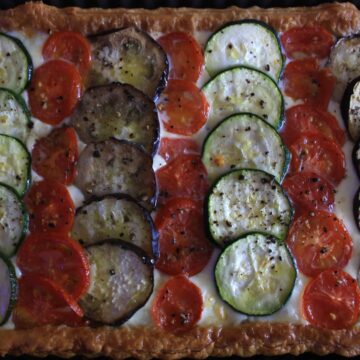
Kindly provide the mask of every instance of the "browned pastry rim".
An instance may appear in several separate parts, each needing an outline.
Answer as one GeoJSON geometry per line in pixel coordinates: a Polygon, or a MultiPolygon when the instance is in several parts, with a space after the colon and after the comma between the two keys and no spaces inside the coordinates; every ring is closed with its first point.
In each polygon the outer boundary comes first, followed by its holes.
{"type": "MultiPolygon", "coordinates": [[[[48,326],[26,330],[0,330],[0,355],[11,354],[28,354],[40,356],[51,354],[66,357],[77,355],[94,356],[107,356],[117,359],[129,357],[144,358],[179,358],[183,357],[202,358],[209,356],[228,356],[232,355],[251,356],[256,354],[277,355],[288,353],[297,354],[309,351],[318,354],[336,353],[347,356],[360,355],[360,328],[336,331],[315,328],[311,326],[282,323],[246,322],[235,326],[213,327],[197,327],[185,334],[177,335],[163,332],[153,327],[134,327],[124,326],[116,328],[105,327],[91,328],[71,328],[63,326],[55,327],[48,326]]],[[[250,18],[265,21],[280,31],[301,25],[321,25],[339,36],[357,33],[360,28],[360,12],[351,3],[335,3],[306,8],[266,9],[255,7],[244,9],[233,7],[221,10],[209,9],[202,10],[181,8],[177,9],[162,8],[155,10],[133,9],[86,9],[72,8],[58,9],[38,2],[25,4],[14,9],[0,12],[0,27],[1,31],[19,30],[30,34],[36,31],[76,30],[88,35],[111,29],[134,25],[146,31],[156,32],[179,31],[212,31],[228,21],[250,18]]]]}
{"type": "Polygon", "coordinates": [[[92,9],[68,8],[61,9],[45,5],[40,2],[29,2],[21,6],[0,13],[0,29],[5,30],[41,31],[72,30],[88,35],[111,29],[134,25],[146,31],[158,32],[179,31],[187,31],[192,32],[205,30],[213,31],[226,22],[249,18],[261,20],[271,25],[279,31],[284,31],[295,26],[310,25],[320,25],[337,35],[346,35],[358,32],[360,28],[360,13],[352,3],[339,3],[323,4],[315,7],[277,8],[263,9],[259,7],[253,7],[246,9],[231,7],[224,9],[214,9],[160,8],[155,10],[135,9],[100,9],[96,8],[92,9]]]}

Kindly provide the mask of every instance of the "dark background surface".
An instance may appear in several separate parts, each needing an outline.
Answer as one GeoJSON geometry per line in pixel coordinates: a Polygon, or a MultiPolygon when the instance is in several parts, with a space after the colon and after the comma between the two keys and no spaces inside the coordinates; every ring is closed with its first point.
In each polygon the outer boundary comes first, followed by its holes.
{"type": "MultiPolygon", "coordinates": [[[[129,8],[142,7],[152,9],[165,6],[172,7],[186,6],[191,7],[199,7],[224,8],[229,6],[236,5],[242,7],[248,7],[256,5],[263,7],[278,7],[301,6],[312,6],[331,1],[308,0],[309,1],[301,0],[242,0],[190,0],[186,1],[174,0],[158,0],[154,1],[150,0],[137,1],[127,0],[53,0],[48,1],[44,0],[44,3],[60,7],[73,6],[77,6],[85,8],[94,7],[125,7],[129,8]]],[[[284,355],[276,357],[258,356],[250,358],[253,360],[307,360],[313,359],[321,360],[339,360],[347,358],[336,355],[331,355],[323,357],[310,354],[304,354],[299,356],[284,355]]],[[[26,2],[23,0],[0,0],[0,9],[7,9],[26,2]]],[[[7,356],[5,357],[0,357],[3,360],[39,360],[36,357],[24,356],[17,357],[7,356]]],[[[46,360],[59,360],[59,358],[50,355],[46,360]]],[[[360,8],[360,0],[350,1],[360,8]]],[[[83,357],[74,357],[73,360],[85,359],[83,357]]],[[[106,360],[106,357],[96,359],[106,360]]],[[[236,359],[235,356],[229,359],[236,359]]],[[[353,359],[360,359],[359,356],[353,359]]],[[[337,1],[341,3],[346,1],[337,1]]]]}

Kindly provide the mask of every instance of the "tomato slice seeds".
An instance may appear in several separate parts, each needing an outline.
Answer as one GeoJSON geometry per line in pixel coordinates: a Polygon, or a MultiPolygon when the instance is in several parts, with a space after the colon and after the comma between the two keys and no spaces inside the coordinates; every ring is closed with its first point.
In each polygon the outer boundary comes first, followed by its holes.
{"type": "Polygon", "coordinates": [[[290,198],[295,208],[296,214],[298,214],[315,210],[320,210],[333,211],[335,199],[335,191],[334,186],[321,176],[312,172],[299,172],[285,178],[283,183],[283,187],[290,198]]]}
{"type": "Polygon", "coordinates": [[[199,77],[204,63],[204,59],[201,47],[193,37],[187,33],[181,32],[172,32],[161,37],[157,40],[167,54],[170,64],[170,68],[169,79],[178,79],[187,80],[195,83],[199,77]]]}
{"type": "Polygon", "coordinates": [[[345,157],[343,152],[337,143],[317,133],[305,133],[292,144],[289,149],[292,155],[290,169],[290,174],[293,174],[301,172],[313,172],[323,177],[334,185],[338,185],[345,176],[345,157]]]}
{"type": "Polygon", "coordinates": [[[209,110],[209,106],[205,97],[201,90],[196,87],[196,85],[191,82],[183,80],[170,80],[164,91],[161,95],[157,104],[159,117],[166,130],[172,133],[188,136],[192,135],[199,131],[205,124],[209,110]]]}
{"type": "Polygon", "coordinates": [[[200,320],[203,308],[203,302],[201,290],[187,278],[185,276],[179,275],[168,280],[158,292],[152,305],[151,312],[152,317],[156,325],[166,331],[177,333],[181,333],[189,330],[194,327],[199,320],[200,320]]]}
{"type": "Polygon", "coordinates": [[[91,61],[91,46],[87,39],[82,35],[80,33],[67,31],[57,32],[50,35],[44,45],[42,51],[43,56],[45,60],[63,59],[73,63],[77,68],[82,76],[86,75],[90,67],[91,61]]]}
{"type": "Polygon", "coordinates": [[[212,247],[209,241],[206,237],[203,224],[204,222],[201,204],[193,200],[184,198],[175,198],[168,201],[161,209],[158,213],[155,220],[155,224],[159,233],[159,242],[160,254],[156,266],[156,268],[165,273],[171,275],[175,275],[184,274],[190,276],[197,274],[207,265],[212,253],[212,247]]]}
{"type": "Polygon", "coordinates": [[[68,116],[72,113],[82,92],[82,79],[75,65],[62,60],[52,60],[35,69],[29,90],[29,103],[31,112],[33,116],[46,123],[52,125],[57,125],[68,116]]]}
{"type": "Polygon", "coordinates": [[[329,32],[322,27],[318,26],[306,26],[304,27],[295,27],[283,33],[281,37],[281,42],[286,54],[290,58],[301,58],[310,56],[322,59],[328,57],[336,38],[329,32]]]}
{"type": "Polygon", "coordinates": [[[27,237],[21,246],[17,256],[17,264],[24,275],[28,274],[46,277],[61,287],[70,296],[77,301],[87,290],[90,283],[90,270],[88,261],[83,248],[74,240],[63,234],[53,233],[33,233],[27,237]]]}
{"type": "Polygon", "coordinates": [[[173,160],[177,157],[181,155],[188,154],[195,154],[200,155],[200,149],[198,145],[194,140],[187,138],[173,138],[163,137],[161,140],[159,149],[158,154],[163,157],[166,162],[173,160]]]}
{"type": "Polygon", "coordinates": [[[336,142],[341,146],[345,144],[345,132],[341,129],[337,120],[333,115],[328,112],[317,107],[303,104],[290,107],[285,114],[286,120],[282,129],[281,130],[281,135],[286,145],[290,146],[300,137],[305,133],[316,133],[336,142]]]}
{"type": "Polygon", "coordinates": [[[19,278],[19,290],[18,299],[13,314],[13,320],[17,329],[33,328],[37,326],[50,325],[80,326],[85,324],[83,319],[84,313],[77,303],[60,287],[50,280],[42,276],[26,275],[19,278]]]}
{"type": "Polygon", "coordinates": [[[42,181],[33,183],[33,184],[28,192],[25,196],[24,200],[30,216],[30,232],[39,231],[43,232],[50,231],[62,232],[66,233],[70,231],[74,222],[75,207],[72,199],[66,187],[60,183],[52,180],[44,180],[42,181]]]}
{"type": "Polygon", "coordinates": [[[335,214],[332,214],[325,211],[316,211],[298,216],[290,228],[287,239],[287,243],[292,253],[296,260],[299,270],[304,274],[311,277],[315,276],[324,270],[334,268],[343,268],[349,261],[351,257],[353,245],[352,239],[341,220],[337,218],[335,214]]]}
{"type": "Polygon", "coordinates": [[[302,311],[305,318],[311,324],[317,327],[336,330],[349,328],[357,322],[359,317],[360,303],[360,292],[356,280],[348,274],[340,269],[330,269],[320,273],[306,285],[302,299],[302,311]]]}
{"type": "Polygon", "coordinates": [[[48,136],[38,139],[35,144],[32,151],[32,166],[35,171],[46,179],[57,181],[65,185],[68,185],[72,183],[76,174],[76,168],[75,166],[78,159],[78,153],[77,136],[75,130],[70,127],[55,128],[48,136]]]}
{"type": "Polygon", "coordinates": [[[329,69],[325,68],[320,68],[315,58],[305,58],[307,59],[296,60],[289,63],[286,67],[283,74],[284,86],[284,93],[288,96],[296,100],[302,100],[306,103],[323,109],[327,109],[331,97],[334,89],[336,80],[329,69]]]}
{"type": "Polygon", "coordinates": [[[159,202],[163,203],[165,201],[173,197],[186,197],[195,200],[202,200],[207,192],[209,185],[206,170],[199,155],[185,154],[179,156],[158,170],[156,173],[158,184],[160,197],[159,202]]]}

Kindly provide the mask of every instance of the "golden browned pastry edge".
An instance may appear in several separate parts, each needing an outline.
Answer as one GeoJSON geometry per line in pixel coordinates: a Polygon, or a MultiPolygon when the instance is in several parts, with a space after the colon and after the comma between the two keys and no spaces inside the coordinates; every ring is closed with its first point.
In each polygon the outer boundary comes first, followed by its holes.
{"type": "Polygon", "coordinates": [[[64,326],[35,328],[30,330],[0,330],[0,355],[9,354],[17,355],[24,354],[43,356],[50,354],[65,357],[77,355],[94,356],[106,356],[116,359],[131,357],[146,359],[154,358],[173,359],[186,357],[199,358],[204,358],[208,356],[251,356],[256,354],[275,355],[290,353],[296,355],[307,351],[322,355],[329,353],[335,353],[347,356],[354,356],[360,354],[360,328],[335,331],[315,328],[311,326],[274,323],[252,323],[248,322],[236,327],[198,327],[187,333],[180,335],[165,333],[155,328],[124,327],[116,328],[105,327],[95,328],[69,328],[64,326]]]}
{"type": "MultiPolygon", "coordinates": [[[[184,357],[203,358],[210,356],[251,356],[256,354],[277,355],[288,353],[297,354],[308,352],[319,354],[337,353],[346,356],[360,355],[360,328],[336,331],[315,328],[307,325],[247,322],[237,326],[215,327],[197,327],[185,334],[177,335],[165,333],[155,327],[131,327],[125,326],[117,328],[104,327],[92,328],[71,328],[64,326],[55,327],[49,326],[26,330],[0,330],[0,355],[11,354],[15,355],[26,354],[43,356],[51,354],[66,357],[77,355],[94,356],[107,356],[117,359],[132,357],[145,359],[154,358],[180,358],[184,357]]],[[[4,31],[17,30],[29,33],[36,31],[74,30],[88,35],[111,29],[134,25],[146,31],[156,32],[179,31],[212,31],[226,22],[248,18],[258,19],[267,22],[279,31],[283,31],[295,26],[306,25],[320,25],[337,35],[350,35],[360,31],[360,14],[354,5],[347,3],[335,3],[306,8],[264,9],[257,7],[242,9],[235,7],[220,10],[212,9],[175,9],[161,8],[156,10],[134,9],[88,9],[70,8],[60,9],[37,2],[26,4],[10,10],[0,12],[0,29],[4,31]]]]}
{"type": "Polygon", "coordinates": [[[320,25],[337,35],[346,35],[358,32],[360,28],[360,13],[352,3],[339,3],[323,4],[315,7],[277,8],[264,9],[259,7],[253,7],[246,9],[235,7],[230,7],[226,9],[216,9],[160,8],[155,10],[135,9],[105,9],[55,8],[39,2],[33,3],[28,3],[0,13],[0,29],[5,30],[40,31],[73,30],[88,35],[111,29],[134,25],[146,31],[159,32],[176,31],[187,31],[191,32],[205,30],[212,31],[226,22],[250,18],[264,21],[271,25],[279,31],[283,31],[295,26],[308,25],[320,25]]]}

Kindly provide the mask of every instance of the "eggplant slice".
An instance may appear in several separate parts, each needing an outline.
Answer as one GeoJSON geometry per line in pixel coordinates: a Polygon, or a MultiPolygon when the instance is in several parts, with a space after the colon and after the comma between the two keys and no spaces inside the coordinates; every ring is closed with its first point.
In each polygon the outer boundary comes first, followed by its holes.
{"type": "Polygon", "coordinates": [[[130,84],[142,91],[150,97],[155,98],[159,94],[166,84],[168,72],[168,63],[166,54],[159,44],[146,33],[138,29],[132,27],[89,38],[92,45],[92,67],[89,75],[88,84],[90,86],[102,85],[114,82],[118,82],[130,84]]]}
{"type": "Polygon", "coordinates": [[[127,197],[111,196],[106,197],[90,202],[77,210],[72,231],[72,238],[78,241],[85,246],[91,245],[102,241],[109,238],[118,239],[135,245],[144,250],[149,258],[157,257],[158,253],[158,234],[155,228],[152,220],[150,214],[133,200],[127,197]]]}
{"type": "Polygon", "coordinates": [[[105,140],[113,137],[120,140],[127,140],[142,146],[149,154],[153,155],[156,153],[159,141],[159,122],[154,102],[139,90],[130,85],[115,83],[114,84],[96,87],[87,90],[80,101],[71,117],[71,124],[76,130],[81,140],[86,143],[97,142],[105,140]]]}
{"type": "Polygon", "coordinates": [[[336,78],[336,84],[333,96],[336,101],[340,101],[346,87],[352,80],[360,75],[360,36],[356,35],[355,36],[339,39],[332,49],[330,54],[329,67],[336,78]]]}
{"type": "Polygon", "coordinates": [[[360,139],[360,77],[358,77],[349,83],[345,91],[341,103],[341,112],[345,125],[347,128],[350,136],[353,141],[356,141],[360,139]]]}
{"type": "Polygon", "coordinates": [[[77,176],[75,180],[75,184],[83,193],[86,199],[93,197],[100,197],[112,194],[121,194],[128,195],[137,201],[150,212],[156,204],[157,191],[155,174],[152,168],[152,157],[138,146],[132,143],[123,140],[109,139],[104,141],[87,145],[80,155],[77,165],[77,176]]]}
{"type": "Polygon", "coordinates": [[[153,265],[143,252],[138,248],[122,242],[118,240],[108,240],[100,244],[90,246],[86,249],[90,266],[90,285],[88,291],[80,300],[80,305],[84,311],[86,317],[96,323],[110,325],[119,325],[128,319],[141,307],[146,303],[152,292],[154,284],[153,269],[153,265]]]}

